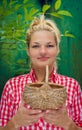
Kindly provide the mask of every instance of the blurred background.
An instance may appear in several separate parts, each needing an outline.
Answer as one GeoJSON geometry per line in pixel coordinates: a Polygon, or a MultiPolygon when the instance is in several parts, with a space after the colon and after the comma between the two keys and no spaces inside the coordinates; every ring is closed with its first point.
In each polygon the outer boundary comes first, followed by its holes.
{"type": "Polygon", "coordinates": [[[27,46],[26,45],[26,31],[28,28],[30,23],[34,17],[44,13],[45,17],[49,18],[56,22],[61,32],[60,53],[57,59],[58,67],[58,72],[61,74],[69,76],[74,78],[78,81],[82,89],[82,76],[81,78],[82,72],[82,15],[82,0],[75,0],[73,1],[65,0],[17,0],[19,1],[14,0],[1,0],[0,3],[0,96],[1,96],[4,86],[8,79],[9,79],[15,76],[27,73],[30,71],[30,60],[26,53],[27,46]]]}

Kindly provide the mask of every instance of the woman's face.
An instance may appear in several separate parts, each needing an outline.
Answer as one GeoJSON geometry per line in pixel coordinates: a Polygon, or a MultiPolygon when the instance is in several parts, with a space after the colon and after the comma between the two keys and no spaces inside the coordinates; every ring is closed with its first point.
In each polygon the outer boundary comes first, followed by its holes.
{"type": "Polygon", "coordinates": [[[32,63],[32,67],[35,68],[42,68],[46,66],[47,65],[49,65],[49,67],[53,67],[54,63],[56,59],[56,57],[58,53],[58,48],[55,41],[54,34],[52,32],[46,31],[42,30],[44,31],[38,31],[34,32],[31,36],[30,44],[29,46],[28,53],[30,57],[32,63]]]}

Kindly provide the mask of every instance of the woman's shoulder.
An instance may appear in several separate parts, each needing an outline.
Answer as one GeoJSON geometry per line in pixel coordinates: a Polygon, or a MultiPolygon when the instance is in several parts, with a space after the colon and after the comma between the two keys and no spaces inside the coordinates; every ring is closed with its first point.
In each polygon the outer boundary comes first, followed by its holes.
{"type": "Polygon", "coordinates": [[[18,91],[21,91],[19,92],[23,91],[24,87],[28,82],[29,79],[30,81],[30,78],[29,73],[27,74],[19,75],[11,78],[8,80],[7,81],[5,84],[4,88],[3,89],[3,94],[7,93],[11,93],[11,95],[13,91],[13,94],[18,91]]]}
{"type": "Polygon", "coordinates": [[[13,77],[11,77],[10,80],[9,78],[7,82],[20,81],[21,81],[29,77],[29,73],[27,74],[18,75],[13,77]]]}
{"type": "Polygon", "coordinates": [[[28,72],[27,74],[19,75],[11,78],[7,80],[7,82],[5,84],[4,88],[8,88],[6,87],[10,88],[14,88],[18,86],[23,86],[31,80],[30,75],[28,72]]]}
{"type": "Polygon", "coordinates": [[[59,82],[64,85],[67,86],[76,88],[75,87],[77,88],[78,87],[81,85],[79,83],[75,78],[67,76],[68,75],[57,74],[58,82],[59,82]]]}

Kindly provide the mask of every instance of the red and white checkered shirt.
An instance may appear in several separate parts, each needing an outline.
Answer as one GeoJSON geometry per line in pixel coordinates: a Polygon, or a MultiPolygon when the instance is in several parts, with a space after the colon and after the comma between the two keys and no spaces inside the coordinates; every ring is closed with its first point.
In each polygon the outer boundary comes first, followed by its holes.
{"type": "MultiPolygon", "coordinates": [[[[15,77],[9,80],[6,84],[3,91],[0,104],[0,126],[5,126],[8,122],[16,113],[18,109],[20,101],[21,101],[21,96],[25,86],[25,84],[35,82],[37,82],[37,79],[35,75],[34,70],[31,70],[29,74],[27,74],[15,77]]],[[[51,82],[66,86],[67,90],[67,98],[66,103],[68,114],[73,121],[79,126],[82,127],[82,98],[80,85],[78,83],[75,79],[65,76],[59,75],[61,74],[56,73],[55,69],[54,69],[49,79],[51,82]]],[[[34,124],[29,126],[23,127],[23,126],[18,129],[20,130],[64,130],[64,129],[48,123],[42,118],[41,118],[34,124]]],[[[28,108],[29,110],[29,106],[28,104],[28,108]]]]}

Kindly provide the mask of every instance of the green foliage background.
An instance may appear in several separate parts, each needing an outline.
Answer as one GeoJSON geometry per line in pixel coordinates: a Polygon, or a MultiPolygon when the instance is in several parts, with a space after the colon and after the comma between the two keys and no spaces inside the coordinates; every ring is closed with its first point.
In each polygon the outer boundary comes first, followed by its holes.
{"type": "Polygon", "coordinates": [[[53,19],[57,24],[60,29],[61,33],[60,53],[58,63],[58,71],[59,73],[73,77],[78,80],[82,87],[82,80],[81,76],[82,72],[82,45],[82,19],[81,14],[82,10],[81,6],[82,4],[82,0],[76,1],[78,0],[73,1],[65,0],[67,1],[61,0],[52,0],[51,2],[48,0],[44,1],[42,4],[40,0],[17,0],[19,1],[13,0],[15,1],[9,0],[3,0],[1,1],[0,2],[0,95],[7,80],[10,78],[21,74],[28,73],[30,69],[30,62],[29,57],[28,57],[26,52],[27,48],[26,43],[26,31],[32,19],[40,14],[45,14],[46,17],[49,17],[53,19]]]}

